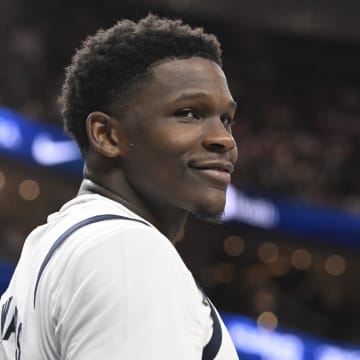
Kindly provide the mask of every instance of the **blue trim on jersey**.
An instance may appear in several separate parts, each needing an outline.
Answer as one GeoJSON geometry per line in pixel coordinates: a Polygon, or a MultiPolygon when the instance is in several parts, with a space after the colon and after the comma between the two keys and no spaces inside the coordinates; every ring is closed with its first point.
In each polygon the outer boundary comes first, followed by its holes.
{"type": "MultiPolygon", "coordinates": [[[[105,214],[103,215],[97,215],[83,220],[77,223],[72,226],[67,230],[55,241],[42,263],[39,271],[35,287],[34,294],[34,309],[35,307],[37,290],[41,276],[45,269],[52,256],[55,252],[70,235],[78,229],[87,225],[93,223],[105,220],[120,219],[140,222],[148,226],[150,225],[144,221],[138,219],[130,218],[118,215],[112,214],[105,214]]],[[[215,308],[202,290],[200,286],[197,284],[200,290],[206,298],[210,306],[211,314],[210,314],[213,320],[213,329],[212,336],[207,344],[203,349],[202,360],[213,360],[216,356],[220,349],[222,340],[222,331],[220,322],[217,314],[215,308]]]]}
{"type": "Polygon", "coordinates": [[[212,336],[207,344],[203,349],[202,360],[213,360],[216,356],[220,349],[222,341],[222,330],[220,322],[215,307],[207,296],[202,288],[198,282],[194,279],[197,286],[204,298],[204,301],[210,306],[211,314],[210,314],[213,320],[213,329],[212,336]]]}
{"type": "Polygon", "coordinates": [[[40,279],[49,261],[55,252],[70,235],[74,232],[80,228],[85,226],[89,224],[105,220],[119,219],[135,221],[142,223],[148,226],[150,225],[144,221],[138,219],[130,218],[123,216],[112,214],[105,214],[101,215],[97,215],[83,220],[75,224],[68,229],[55,241],[42,263],[39,271],[34,291],[34,309],[35,307],[37,291],[40,279]]]}
{"type": "Polygon", "coordinates": [[[211,360],[215,359],[216,356],[220,349],[222,341],[222,332],[221,325],[214,307],[208,298],[211,310],[211,316],[213,320],[213,331],[212,336],[210,340],[206,346],[204,347],[202,356],[202,360],[211,360]]]}

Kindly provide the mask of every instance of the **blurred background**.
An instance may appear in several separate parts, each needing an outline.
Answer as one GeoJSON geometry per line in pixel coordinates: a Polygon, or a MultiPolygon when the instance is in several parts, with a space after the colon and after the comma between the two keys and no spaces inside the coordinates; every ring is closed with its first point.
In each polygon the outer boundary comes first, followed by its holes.
{"type": "Polygon", "coordinates": [[[101,27],[107,27],[122,18],[138,19],[150,12],[173,18],[178,17],[217,35],[224,49],[224,67],[233,95],[239,106],[234,134],[239,145],[239,158],[222,225],[212,225],[190,220],[186,237],[177,246],[186,263],[224,316],[242,359],[262,360],[323,360],[360,359],[360,163],[360,6],[357,1],[313,0],[224,0],[220,2],[201,0],[108,0],[102,1],[0,0],[0,293],[4,290],[20,253],[26,235],[69,199],[76,195],[81,178],[82,165],[76,148],[62,132],[57,100],[64,75],[64,69],[81,40],[101,27]]]}

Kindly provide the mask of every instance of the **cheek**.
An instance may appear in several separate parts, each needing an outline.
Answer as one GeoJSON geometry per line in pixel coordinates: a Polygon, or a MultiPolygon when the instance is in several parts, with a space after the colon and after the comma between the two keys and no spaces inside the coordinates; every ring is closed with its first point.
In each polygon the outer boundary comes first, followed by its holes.
{"type": "Polygon", "coordinates": [[[134,146],[130,149],[129,154],[131,158],[130,165],[133,179],[137,182],[142,181],[134,178],[135,175],[144,177],[154,185],[158,182],[160,186],[170,186],[185,179],[187,171],[187,165],[194,156],[201,151],[201,128],[187,124],[182,124],[176,123],[174,119],[167,119],[155,120],[151,128],[145,124],[138,128],[137,135],[134,139],[134,146]]]}
{"type": "Polygon", "coordinates": [[[160,168],[160,173],[166,173],[168,168],[176,169],[178,167],[186,166],[186,164],[197,150],[197,143],[199,143],[199,137],[194,137],[192,133],[191,136],[187,136],[176,127],[171,131],[157,131],[149,138],[143,139],[142,143],[139,146],[139,152],[138,159],[147,166],[152,165],[153,167],[160,168]]]}
{"type": "Polygon", "coordinates": [[[201,124],[192,124],[176,122],[176,120],[169,118],[162,121],[160,125],[151,129],[151,131],[146,134],[147,147],[148,146],[161,151],[165,151],[174,155],[180,154],[189,151],[201,143],[202,133],[202,129],[201,124]]]}
{"type": "Polygon", "coordinates": [[[181,180],[183,176],[186,161],[182,159],[182,156],[177,153],[173,148],[169,148],[166,143],[160,143],[150,146],[142,146],[136,149],[136,145],[132,150],[129,159],[131,161],[127,161],[128,167],[125,171],[131,178],[133,182],[147,188],[152,186],[154,191],[158,188],[167,187],[177,181],[181,180]]]}

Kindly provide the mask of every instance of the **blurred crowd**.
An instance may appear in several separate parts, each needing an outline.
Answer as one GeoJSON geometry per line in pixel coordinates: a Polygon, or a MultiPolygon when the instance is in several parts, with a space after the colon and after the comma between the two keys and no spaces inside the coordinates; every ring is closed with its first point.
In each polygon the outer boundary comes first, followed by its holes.
{"type": "Polygon", "coordinates": [[[235,133],[239,147],[239,157],[235,183],[250,190],[263,191],[296,198],[318,205],[343,208],[350,212],[360,214],[360,167],[358,166],[357,155],[360,151],[360,89],[332,89],[332,93],[321,87],[315,88],[310,86],[297,98],[289,96],[286,88],[282,88],[282,94],[267,94],[266,99],[254,112],[254,116],[240,118],[235,133]]]}
{"type": "MultiPolygon", "coordinates": [[[[238,109],[234,134],[238,142],[239,156],[234,179],[235,185],[247,191],[294,198],[321,206],[338,207],[355,214],[360,214],[360,168],[357,156],[360,152],[360,66],[360,43],[343,44],[341,48],[330,40],[302,41],[299,47],[297,38],[272,37],[268,34],[245,32],[211,21],[207,23],[192,18],[194,24],[204,24],[208,30],[218,33],[224,49],[224,65],[238,109]],[[341,56],[345,51],[348,56],[341,56]]],[[[253,316],[264,309],[277,311],[285,324],[293,324],[307,332],[319,328],[318,334],[356,341],[360,330],[351,320],[359,315],[359,297],[351,292],[359,270],[351,265],[359,262],[348,257],[347,277],[332,277],[319,266],[325,261],[316,259],[316,251],[312,249],[314,260],[307,270],[295,271],[290,262],[294,245],[289,241],[289,249],[273,263],[267,264],[259,260],[257,253],[264,239],[285,244],[289,239],[280,239],[279,234],[253,234],[254,229],[241,229],[244,239],[250,238],[242,254],[228,256],[223,251],[224,230],[219,227],[217,235],[213,227],[201,229],[202,238],[198,239],[199,229],[195,226],[193,236],[198,242],[182,242],[179,246],[190,264],[213,298],[231,311],[241,311],[253,316]],[[232,277],[226,277],[216,285],[207,282],[209,272],[218,277],[219,269],[232,277]],[[264,308],[262,303],[274,303],[264,308]]],[[[97,2],[41,0],[30,2],[23,0],[2,0],[0,7],[0,106],[10,107],[26,116],[32,121],[43,121],[61,125],[57,101],[66,66],[80,41],[100,27],[107,27],[120,17],[140,17],[146,13],[137,6],[141,2],[133,0],[97,2]]],[[[0,259],[15,262],[20,252],[25,235],[19,231],[20,216],[14,220],[13,230],[9,225],[8,219],[0,219],[0,259]]],[[[237,229],[227,229],[230,235],[237,233],[237,229]]],[[[305,247],[301,239],[298,244],[305,247]]]]}

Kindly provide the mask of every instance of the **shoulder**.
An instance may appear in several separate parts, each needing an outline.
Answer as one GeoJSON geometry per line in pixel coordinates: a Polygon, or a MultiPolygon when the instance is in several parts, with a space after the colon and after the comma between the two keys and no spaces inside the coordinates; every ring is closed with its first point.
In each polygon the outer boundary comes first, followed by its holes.
{"type": "MultiPolygon", "coordinates": [[[[188,271],[176,250],[169,240],[156,229],[144,223],[125,218],[113,218],[90,223],[76,230],[55,251],[44,275],[57,288],[59,284],[67,282],[67,286],[72,283],[75,287],[88,278],[91,273],[93,283],[101,282],[104,278],[108,279],[115,271],[118,281],[122,276],[136,277],[141,268],[146,268],[146,276],[155,278],[166,272],[184,273],[188,271]]],[[[123,277],[123,281],[128,280],[123,277]]]]}
{"type": "Polygon", "coordinates": [[[78,229],[69,236],[69,241],[65,242],[63,251],[74,257],[81,257],[85,254],[90,255],[91,251],[95,251],[99,254],[104,252],[110,255],[115,252],[119,258],[126,255],[128,256],[136,253],[137,257],[144,253],[144,257],[148,257],[152,252],[169,252],[175,255],[176,251],[174,247],[166,237],[153,227],[138,219],[110,214],[109,216],[100,214],[98,220],[93,222],[93,218],[85,219],[86,225],[78,229]]]}
{"type": "Polygon", "coordinates": [[[144,305],[144,295],[148,303],[153,304],[153,310],[159,307],[159,314],[167,307],[171,306],[169,298],[179,312],[181,307],[193,306],[198,302],[199,296],[191,274],[185,265],[171,242],[156,229],[138,222],[120,219],[98,222],[87,225],[71,235],[55,255],[49,267],[44,273],[42,281],[43,287],[40,282],[39,300],[46,298],[51,294],[53,301],[59,309],[75,300],[77,293],[81,299],[85,293],[90,299],[98,298],[101,304],[121,304],[129,309],[129,312],[138,312],[140,307],[144,305]]]}
{"type": "Polygon", "coordinates": [[[48,229],[53,229],[47,234],[52,238],[51,242],[57,242],[56,239],[62,237],[65,233],[67,238],[58,250],[62,257],[66,257],[66,251],[72,257],[77,253],[92,250],[95,246],[98,250],[102,250],[110,249],[114,246],[120,248],[125,246],[134,247],[140,242],[145,246],[149,245],[154,246],[166,247],[170,245],[168,240],[155,228],[148,222],[118,203],[102,196],[95,194],[81,195],[65,204],[60,211],[49,218],[48,229]],[[146,244],[143,243],[147,240],[146,244]]]}

